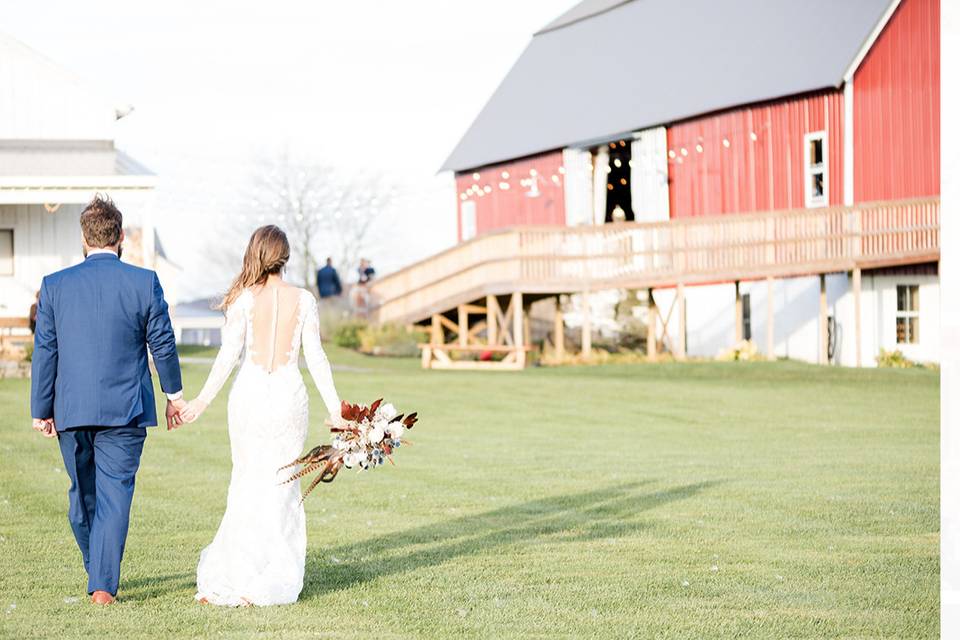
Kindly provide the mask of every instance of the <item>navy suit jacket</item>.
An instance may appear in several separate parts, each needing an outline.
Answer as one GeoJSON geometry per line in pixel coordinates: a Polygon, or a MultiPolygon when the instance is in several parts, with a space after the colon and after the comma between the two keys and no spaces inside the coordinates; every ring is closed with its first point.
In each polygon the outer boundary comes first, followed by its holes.
{"type": "Polygon", "coordinates": [[[327,265],[318,270],[317,281],[318,291],[321,297],[327,297],[335,295],[340,295],[342,291],[342,286],[337,271],[333,266],[327,265]]]}
{"type": "Polygon", "coordinates": [[[115,254],[99,253],[90,256],[82,263],[47,276],[43,279],[38,305],[32,368],[31,409],[33,418],[55,418],[57,431],[84,426],[114,427],[131,425],[152,426],[157,425],[157,414],[147,352],[148,345],[165,394],[182,390],[180,370],[174,335],[160,283],[155,272],[121,262],[115,254]]]}

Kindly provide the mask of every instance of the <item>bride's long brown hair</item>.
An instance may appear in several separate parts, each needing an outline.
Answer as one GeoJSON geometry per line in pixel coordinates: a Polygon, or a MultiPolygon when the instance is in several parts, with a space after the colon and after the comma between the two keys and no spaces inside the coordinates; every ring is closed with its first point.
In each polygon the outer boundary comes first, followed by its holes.
{"type": "Polygon", "coordinates": [[[290,246],[285,233],[278,227],[274,225],[266,225],[255,230],[250,239],[244,255],[242,269],[233,282],[218,308],[225,309],[230,306],[246,288],[265,283],[269,275],[279,273],[290,259],[290,246]]]}

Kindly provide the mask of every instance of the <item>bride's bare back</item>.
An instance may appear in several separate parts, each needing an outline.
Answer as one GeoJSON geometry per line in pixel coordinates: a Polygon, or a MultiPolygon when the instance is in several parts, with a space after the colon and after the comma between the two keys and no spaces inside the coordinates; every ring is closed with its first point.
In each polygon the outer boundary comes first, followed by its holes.
{"type": "Polygon", "coordinates": [[[254,364],[269,372],[288,364],[298,355],[293,353],[296,333],[300,325],[300,303],[303,293],[301,289],[283,284],[278,285],[261,287],[251,291],[253,295],[252,314],[252,334],[250,358],[254,364]]]}

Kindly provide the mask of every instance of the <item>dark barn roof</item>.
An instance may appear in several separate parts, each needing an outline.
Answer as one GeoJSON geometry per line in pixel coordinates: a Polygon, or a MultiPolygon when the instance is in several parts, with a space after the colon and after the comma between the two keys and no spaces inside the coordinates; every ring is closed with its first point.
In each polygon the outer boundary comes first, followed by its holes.
{"type": "Polygon", "coordinates": [[[843,76],[890,5],[889,0],[585,0],[538,32],[441,168],[460,171],[559,148],[609,139],[634,130],[655,126],[723,109],[843,85],[843,76]]]}

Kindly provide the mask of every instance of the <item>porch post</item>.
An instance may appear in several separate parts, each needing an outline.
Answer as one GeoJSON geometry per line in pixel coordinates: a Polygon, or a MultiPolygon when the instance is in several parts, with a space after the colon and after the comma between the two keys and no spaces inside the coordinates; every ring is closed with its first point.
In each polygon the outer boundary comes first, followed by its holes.
{"type": "Polygon", "coordinates": [[[497,308],[498,304],[496,296],[488,295],[486,297],[487,338],[487,344],[490,346],[496,346],[499,342],[498,338],[497,317],[497,308]]]}
{"type": "Polygon", "coordinates": [[[525,352],[524,347],[526,346],[524,340],[524,311],[522,297],[522,293],[515,291],[512,295],[513,315],[512,324],[514,345],[517,350],[517,361],[522,367],[525,363],[525,352]]]}
{"type": "Polygon", "coordinates": [[[862,364],[862,347],[861,324],[861,268],[855,267],[852,274],[852,283],[854,302],[854,331],[856,366],[861,368],[862,364]]]}
{"type": "Polygon", "coordinates": [[[581,352],[584,357],[590,357],[592,354],[592,326],[591,311],[588,290],[581,293],[582,322],[581,333],[581,352]]]}
{"type": "Polygon", "coordinates": [[[647,359],[650,361],[655,361],[657,356],[657,308],[653,292],[653,288],[648,288],[647,330],[647,359]]]}
{"type": "Polygon", "coordinates": [[[467,346],[468,342],[469,321],[467,311],[465,305],[462,304],[457,306],[458,322],[458,344],[463,347],[467,346]]]}
{"type": "Polygon", "coordinates": [[[678,319],[678,328],[677,351],[676,358],[681,361],[686,359],[686,319],[685,296],[685,290],[684,285],[681,281],[677,286],[676,291],[679,318],[678,319]]]}
{"type": "Polygon", "coordinates": [[[774,307],[774,281],[772,277],[767,277],[767,330],[766,334],[767,356],[767,360],[775,360],[774,345],[774,324],[775,320],[774,307]]]}
{"type": "Polygon", "coordinates": [[[828,347],[827,324],[827,308],[826,285],[825,274],[819,274],[819,353],[818,362],[822,365],[828,364],[828,347]]]}
{"type": "Polygon", "coordinates": [[[562,310],[560,294],[555,299],[556,302],[554,318],[554,345],[555,355],[559,360],[565,355],[564,335],[564,322],[562,310]]]}

